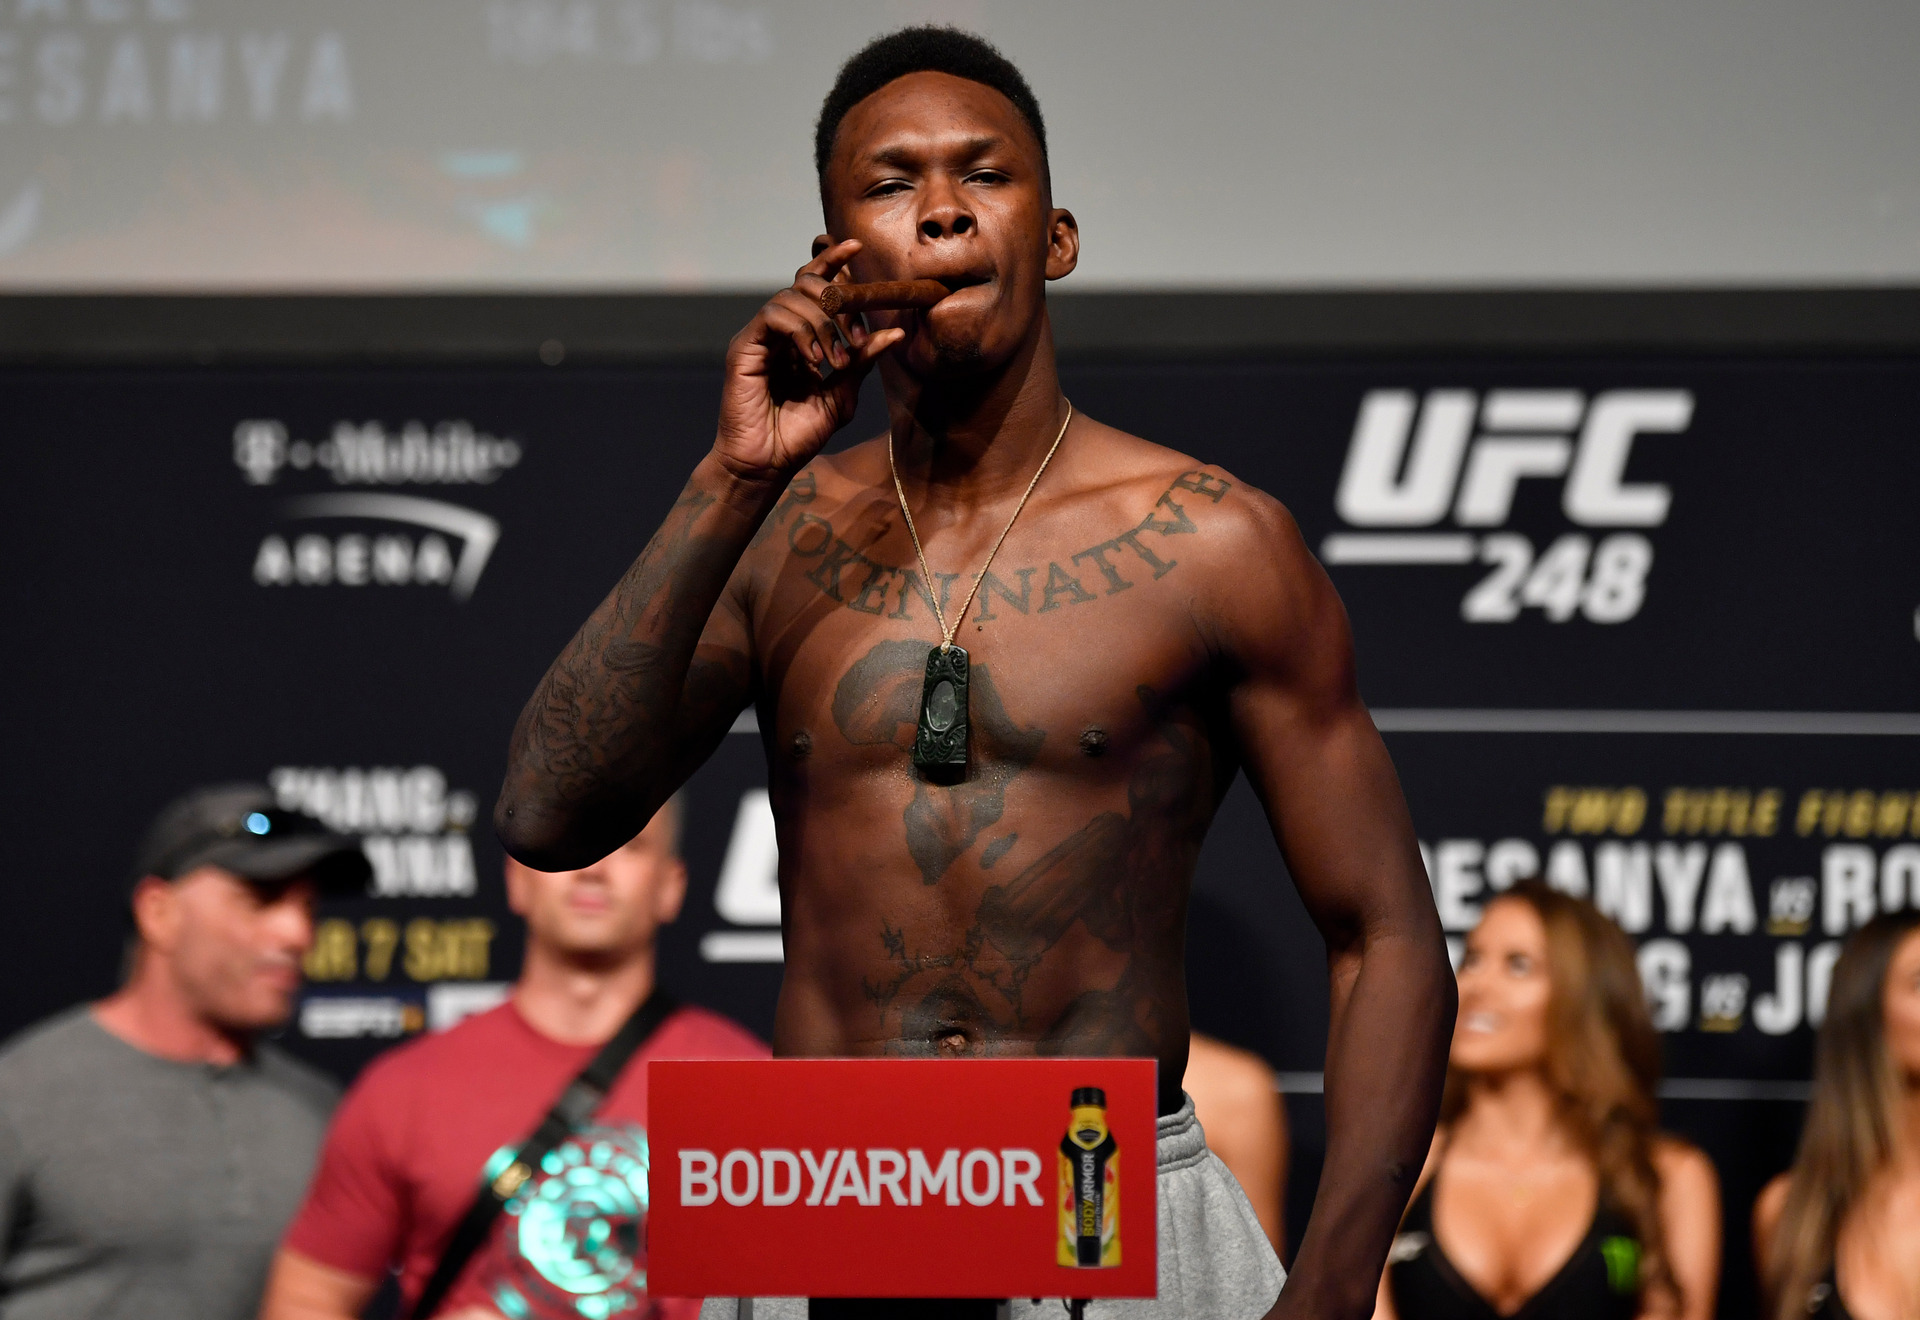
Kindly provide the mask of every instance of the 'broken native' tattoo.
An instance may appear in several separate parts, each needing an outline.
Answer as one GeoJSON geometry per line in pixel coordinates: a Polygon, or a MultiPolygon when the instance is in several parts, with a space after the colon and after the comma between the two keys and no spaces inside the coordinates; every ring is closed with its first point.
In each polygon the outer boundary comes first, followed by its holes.
{"type": "MultiPolygon", "coordinates": [[[[1026,615],[1092,602],[1130,589],[1145,571],[1155,581],[1176,569],[1179,562],[1142,537],[1149,532],[1163,540],[1199,530],[1179,498],[1183,491],[1217,504],[1232,485],[1226,480],[1195,469],[1177,478],[1138,525],[1043,567],[1022,567],[984,575],[970,621],[979,626],[1000,617],[994,605],[1026,615]]],[[[812,473],[801,474],[761,531],[784,522],[788,545],[796,558],[810,563],[803,576],[824,595],[852,610],[899,620],[916,619],[913,606],[916,596],[932,615],[933,597],[917,570],[877,563],[837,533],[831,522],[804,509],[818,497],[812,473]]],[[[956,574],[935,573],[941,610],[951,615],[956,574]]]]}

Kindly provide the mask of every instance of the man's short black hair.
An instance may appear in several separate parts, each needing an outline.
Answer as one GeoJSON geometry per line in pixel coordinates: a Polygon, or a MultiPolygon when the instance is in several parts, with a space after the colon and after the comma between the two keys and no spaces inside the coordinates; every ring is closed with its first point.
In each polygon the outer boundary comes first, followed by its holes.
{"type": "Polygon", "coordinates": [[[1046,135],[1040,107],[1024,76],[996,47],[977,35],[949,26],[926,25],[905,28],[877,38],[848,59],[841,69],[822,106],[815,130],[816,169],[823,183],[840,123],[855,105],[894,80],[918,72],[938,72],[980,83],[1002,93],[1027,121],[1041,148],[1043,169],[1048,169],[1046,135]]]}

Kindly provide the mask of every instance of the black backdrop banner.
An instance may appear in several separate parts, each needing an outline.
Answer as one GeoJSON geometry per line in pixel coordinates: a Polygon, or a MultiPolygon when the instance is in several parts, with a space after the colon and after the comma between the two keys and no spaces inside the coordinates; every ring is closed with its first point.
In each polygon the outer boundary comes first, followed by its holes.
{"type": "MultiPolygon", "coordinates": [[[[1726,1181],[1729,1256],[1723,1314],[1749,1305],[1744,1218],[1758,1184],[1788,1160],[1837,942],[1875,912],[1920,904],[1920,446],[1920,361],[1635,357],[1613,360],[1527,357],[1080,364],[1065,378],[1082,411],[1228,468],[1287,502],[1342,593],[1354,623],[1363,685],[1405,783],[1445,926],[1457,938],[1490,895],[1528,873],[1595,898],[1633,937],[1667,1048],[1666,1122],[1708,1148],[1726,1181]]],[[[367,839],[375,892],[325,911],[289,1046],[346,1077],[391,1042],[493,1002],[518,965],[519,935],[502,902],[499,849],[485,825],[511,721],[542,669],[643,543],[712,436],[717,369],[15,368],[0,372],[8,477],[0,503],[7,609],[9,880],[0,1028],[9,1031],[115,983],[124,932],[121,897],[137,834],[162,801],[196,781],[261,777],[283,800],[367,839]]],[[[1293,1097],[1295,1233],[1310,1199],[1322,1139],[1316,1092],[1325,1037],[1324,955],[1244,783],[1226,802],[1202,856],[1189,932],[1195,1024],[1265,1054],[1293,1097]]],[[[758,736],[746,720],[686,789],[693,894],[662,950],[676,991],[769,1032],[780,969],[775,854],[758,736]]],[[[871,383],[852,436],[884,425],[871,383]]]]}

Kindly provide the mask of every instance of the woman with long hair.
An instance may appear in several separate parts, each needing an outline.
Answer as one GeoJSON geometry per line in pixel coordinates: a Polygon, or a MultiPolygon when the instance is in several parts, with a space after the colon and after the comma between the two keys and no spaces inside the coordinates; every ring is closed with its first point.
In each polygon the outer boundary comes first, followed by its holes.
{"type": "Polygon", "coordinates": [[[1518,883],[1489,903],[1467,943],[1459,974],[1460,1004],[1438,1130],[1382,1280],[1376,1315],[1391,1320],[1482,1320],[1517,1316],[1578,1320],[1704,1320],[1714,1314],[1720,1240],[1719,1191],[1712,1165],[1698,1149],[1658,1131],[1655,1095],[1661,1057],[1629,939],[1592,905],[1531,880],[1518,883]]]}
{"type": "Polygon", "coordinates": [[[1877,917],[1850,937],[1832,973],[1825,1016],[1817,1038],[1812,1097],[1795,1163],[1764,1189],[1754,1209],[1755,1249],[1770,1316],[1781,1320],[1907,1320],[1920,1314],[1920,912],[1909,911],[1877,917]]]}

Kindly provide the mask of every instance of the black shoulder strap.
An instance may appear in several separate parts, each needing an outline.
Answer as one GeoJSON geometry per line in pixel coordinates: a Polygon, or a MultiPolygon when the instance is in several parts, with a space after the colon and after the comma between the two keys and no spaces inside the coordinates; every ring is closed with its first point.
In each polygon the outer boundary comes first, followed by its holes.
{"type": "Polygon", "coordinates": [[[547,1154],[590,1118],[636,1052],[678,1006],[671,995],[658,987],[564,1090],[535,1130],[521,1143],[511,1164],[493,1179],[483,1183],[444,1250],[425,1288],[409,1313],[413,1320],[426,1320],[438,1309],[487,1235],[502,1209],[547,1154]]]}

